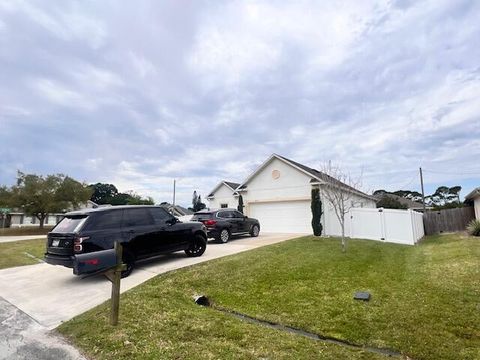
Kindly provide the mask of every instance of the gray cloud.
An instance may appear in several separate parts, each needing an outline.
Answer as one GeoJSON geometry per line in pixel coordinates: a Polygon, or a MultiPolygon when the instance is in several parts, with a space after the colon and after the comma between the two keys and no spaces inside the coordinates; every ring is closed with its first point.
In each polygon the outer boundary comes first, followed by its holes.
{"type": "Polygon", "coordinates": [[[274,151],[314,167],[330,159],[356,174],[363,170],[366,189],[407,187],[418,188],[417,169],[423,165],[429,189],[441,184],[462,184],[466,190],[478,184],[480,144],[480,48],[479,3],[471,1],[444,1],[399,1],[320,3],[311,1],[289,2],[169,2],[142,1],[134,3],[57,1],[3,1],[0,7],[0,183],[13,184],[17,170],[41,173],[62,172],[88,182],[113,182],[122,190],[134,190],[162,201],[170,201],[173,178],[178,178],[179,201],[187,205],[195,188],[205,195],[221,179],[241,181],[274,151]]]}

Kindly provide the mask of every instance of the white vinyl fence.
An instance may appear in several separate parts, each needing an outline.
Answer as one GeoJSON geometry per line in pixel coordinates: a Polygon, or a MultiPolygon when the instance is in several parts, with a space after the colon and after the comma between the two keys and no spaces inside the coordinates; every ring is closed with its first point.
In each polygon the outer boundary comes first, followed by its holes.
{"type": "Polygon", "coordinates": [[[395,243],[414,245],[425,235],[423,223],[423,214],[412,210],[403,210],[376,208],[352,208],[346,216],[346,235],[352,238],[359,238],[376,240],[395,243]]]}

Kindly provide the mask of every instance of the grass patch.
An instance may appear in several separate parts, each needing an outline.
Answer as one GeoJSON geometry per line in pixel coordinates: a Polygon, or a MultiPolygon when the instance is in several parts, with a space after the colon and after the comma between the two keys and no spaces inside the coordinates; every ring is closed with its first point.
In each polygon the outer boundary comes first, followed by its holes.
{"type": "Polygon", "coordinates": [[[45,251],[45,239],[36,239],[32,240],[26,240],[0,243],[0,269],[18,266],[27,265],[38,264],[37,260],[27,255],[27,253],[39,259],[43,259],[45,251]]]}
{"type": "Polygon", "coordinates": [[[1,228],[0,231],[0,236],[12,236],[33,235],[45,235],[53,229],[53,226],[48,226],[41,229],[38,227],[23,227],[17,228],[19,227],[9,228],[1,228]]]}
{"type": "Polygon", "coordinates": [[[316,358],[380,359],[382,356],[315,341],[246,323],[211,309],[194,305],[192,294],[205,294],[218,305],[259,318],[346,340],[353,343],[394,349],[415,359],[480,359],[480,242],[478,238],[446,235],[431,237],[415,247],[360,240],[350,240],[347,254],[342,254],[338,239],[306,237],[215,260],[158,276],[124,294],[121,301],[120,325],[114,329],[108,325],[108,305],[104,304],[60,326],[59,330],[90,356],[96,359],[171,358],[281,359],[316,358]],[[352,299],[355,290],[369,290],[372,294],[371,302],[357,302],[352,299]]]}

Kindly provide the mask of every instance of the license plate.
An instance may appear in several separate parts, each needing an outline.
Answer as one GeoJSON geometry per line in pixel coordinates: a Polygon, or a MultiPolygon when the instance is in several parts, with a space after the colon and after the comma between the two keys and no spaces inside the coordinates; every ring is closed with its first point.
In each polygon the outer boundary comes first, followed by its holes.
{"type": "Polygon", "coordinates": [[[52,243],[53,248],[54,247],[58,247],[59,245],[60,240],[53,240],[52,243]]]}

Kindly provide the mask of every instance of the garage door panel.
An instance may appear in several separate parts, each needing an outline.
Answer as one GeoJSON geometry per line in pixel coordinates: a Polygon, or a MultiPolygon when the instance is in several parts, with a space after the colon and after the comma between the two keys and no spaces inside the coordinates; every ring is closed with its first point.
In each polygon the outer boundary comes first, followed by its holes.
{"type": "Polygon", "coordinates": [[[250,204],[249,209],[250,217],[258,219],[261,227],[261,231],[265,232],[282,233],[305,233],[310,234],[312,233],[311,224],[311,218],[310,201],[294,201],[290,202],[286,202],[275,202],[250,204]]]}

